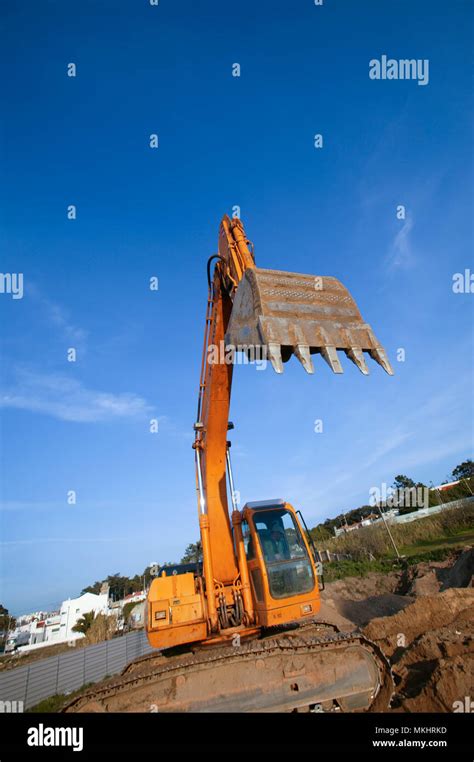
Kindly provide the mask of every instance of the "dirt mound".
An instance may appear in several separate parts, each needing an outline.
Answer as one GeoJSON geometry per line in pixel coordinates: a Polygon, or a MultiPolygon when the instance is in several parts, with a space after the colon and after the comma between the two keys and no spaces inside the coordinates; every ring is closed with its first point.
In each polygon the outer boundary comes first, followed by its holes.
{"type": "Polygon", "coordinates": [[[335,624],[341,629],[346,631],[364,626],[375,617],[389,616],[401,610],[413,600],[406,596],[396,594],[395,590],[400,586],[400,572],[392,572],[387,574],[371,573],[363,577],[351,577],[327,583],[324,591],[321,596],[321,607],[320,618],[335,624]]]}
{"type": "Polygon", "coordinates": [[[368,638],[378,643],[390,658],[396,682],[396,692],[392,706],[397,711],[421,712],[453,711],[454,703],[474,694],[474,588],[453,588],[437,594],[421,597],[402,611],[392,616],[373,620],[363,631],[368,638]]]}
{"type": "Polygon", "coordinates": [[[361,577],[347,577],[333,582],[327,583],[325,593],[326,597],[345,599],[353,601],[357,601],[366,599],[370,596],[380,595],[386,593],[395,593],[400,582],[400,571],[394,571],[386,574],[382,574],[377,572],[371,572],[365,576],[361,577]]]}
{"type": "Polygon", "coordinates": [[[474,548],[468,548],[461,553],[454,565],[444,571],[440,572],[439,577],[441,581],[441,590],[445,590],[452,587],[474,587],[474,548]]]}
{"type": "Polygon", "coordinates": [[[460,589],[454,588],[435,595],[421,597],[394,616],[374,619],[363,631],[366,636],[381,643],[386,654],[391,655],[401,642],[400,634],[404,637],[404,642],[409,643],[421,634],[452,623],[462,610],[474,607],[474,589],[460,589]]]}
{"type": "Polygon", "coordinates": [[[366,626],[373,618],[390,616],[398,612],[411,603],[414,599],[404,594],[398,594],[401,587],[402,571],[398,570],[384,574],[372,572],[362,577],[348,577],[328,583],[321,597],[325,620],[330,621],[345,630],[366,626]]]}
{"type": "Polygon", "coordinates": [[[470,653],[447,659],[442,659],[436,662],[434,670],[427,675],[428,669],[415,671],[414,668],[409,674],[407,685],[402,684],[398,687],[393,703],[395,711],[410,712],[442,712],[465,711],[466,697],[469,703],[474,687],[474,654],[470,653]],[[410,691],[414,691],[415,695],[411,697],[410,691]]]}
{"type": "Polygon", "coordinates": [[[442,561],[436,562],[432,561],[419,563],[406,569],[400,580],[397,592],[416,597],[430,595],[455,587],[461,588],[473,586],[474,565],[474,548],[467,548],[462,551],[451,555],[442,561]]]}
{"type": "Polygon", "coordinates": [[[355,623],[341,613],[334,599],[326,599],[322,598],[320,610],[318,616],[318,621],[327,622],[333,624],[340,630],[344,632],[350,632],[356,629],[355,623]]]}
{"type": "MultiPolygon", "coordinates": [[[[464,588],[470,586],[474,570],[474,549],[470,548],[453,554],[442,561],[434,561],[424,562],[385,574],[371,573],[363,577],[350,577],[328,583],[321,597],[322,601],[320,617],[335,624],[345,631],[359,627],[364,627],[376,618],[389,617],[400,612],[420,597],[428,597],[452,588],[464,588]]],[[[427,621],[427,629],[431,625],[427,621]]]]}
{"type": "Polygon", "coordinates": [[[361,601],[338,600],[336,604],[338,612],[359,627],[363,627],[373,620],[377,617],[389,617],[397,613],[402,610],[412,602],[413,598],[398,595],[391,593],[386,593],[378,596],[371,596],[361,601]]]}

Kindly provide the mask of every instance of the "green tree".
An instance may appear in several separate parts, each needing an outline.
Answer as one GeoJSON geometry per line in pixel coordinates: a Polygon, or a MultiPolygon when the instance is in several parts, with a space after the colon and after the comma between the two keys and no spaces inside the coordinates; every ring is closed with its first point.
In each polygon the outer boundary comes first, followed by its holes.
{"type": "Polygon", "coordinates": [[[15,620],[9,613],[8,609],[1,604],[0,605],[0,631],[5,631],[8,629],[12,629],[15,625],[15,620]]]}
{"type": "Polygon", "coordinates": [[[103,583],[101,581],[97,581],[92,585],[88,586],[81,590],[80,596],[86,593],[88,593],[99,594],[100,592],[101,587],[103,583]]]}
{"type": "Polygon", "coordinates": [[[452,472],[452,476],[454,480],[467,479],[474,477],[474,463],[470,458],[460,464],[454,468],[452,472]]]}
{"type": "Polygon", "coordinates": [[[79,633],[86,634],[92,625],[95,618],[95,611],[91,611],[85,613],[76,623],[72,628],[73,631],[79,633]]]}
{"type": "Polygon", "coordinates": [[[196,563],[202,560],[202,547],[201,542],[199,539],[196,543],[192,543],[187,546],[185,553],[181,560],[181,563],[196,563]]]}
{"type": "Polygon", "coordinates": [[[412,488],[416,486],[415,482],[410,478],[404,475],[396,475],[392,487],[395,489],[407,489],[412,488]]]}
{"type": "Polygon", "coordinates": [[[122,612],[123,618],[126,623],[128,623],[129,618],[132,611],[138,604],[138,602],[127,602],[123,607],[122,612]]]}
{"type": "Polygon", "coordinates": [[[15,618],[10,615],[8,609],[1,604],[0,605],[0,650],[4,649],[5,644],[8,631],[12,630],[15,626],[16,622],[15,618]]]}
{"type": "Polygon", "coordinates": [[[99,594],[103,584],[107,584],[109,588],[109,596],[114,600],[119,600],[132,593],[140,591],[150,582],[150,568],[148,565],[142,574],[136,574],[132,577],[123,576],[119,573],[108,575],[107,578],[101,581],[97,581],[92,585],[85,587],[81,592],[82,595],[88,592],[95,594],[99,594]]]}
{"type": "MultiPolygon", "coordinates": [[[[107,576],[107,578],[101,581],[97,581],[92,585],[86,587],[81,591],[81,595],[88,592],[96,594],[99,594],[103,584],[107,584],[109,588],[109,594],[113,599],[118,600],[124,597],[128,594],[139,591],[143,588],[143,575],[136,574],[133,578],[124,576],[119,573],[115,573],[107,576]]],[[[149,575],[149,567],[148,572],[149,575]]]]}
{"type": "Polygon", "coordinates": [[[392,487],[399,491],[398,496],[399,513],[402,515],[416,511],[423,506],[417,503],[418,497],[420,493],[417,493],[419,489],[427,489],[423,483],[419,482],[415,483],[412,479],[404,475],[396,476],[392,487]],[[406,493],[410,490],[410,494],[406,493]]]}
{"type": "Polygon", "coordinates": [[[326,524],[319,524],[315,527],[310,530],[310,534],[312,538],[315,543],[320,543],[330,539],[334,536],[334,532],[326,524]]]}

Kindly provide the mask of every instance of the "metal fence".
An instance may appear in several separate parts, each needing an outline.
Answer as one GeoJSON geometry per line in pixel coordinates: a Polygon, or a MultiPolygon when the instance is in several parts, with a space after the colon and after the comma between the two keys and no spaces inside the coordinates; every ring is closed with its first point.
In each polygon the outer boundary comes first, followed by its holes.
{"type": "Polygon", "coordinates": [[[351,560],[352,556],[348,554],[335,553],[326,549],[320,549],[316,551],[317,559],[315,559],[322,563],[326,562],[328,563],[332,562],[337,561],[351,560]]]}
{"type": "Polygon", "coordinates": [[[24,666],[0,672],[0,703],[22,701],[26,709],[55,694],[67,694],[80,688],[85,684],[95,682],[119,672],[129,663],[141,656],[153,650],[148,643],[145,632],[141,630],[88,647],[72,648],[68,652],[38,660],[24,666]]]}
{"type": "Polygon", "coordinates": [[[407,523],[431,516],[446,510],[461,508],[471,505],[474,501],[474,497],[465,497],[456,500],[425,508],[420,508],[416,511],[402,515],[398,515],[388,520],[392,523],[407,523]]]}

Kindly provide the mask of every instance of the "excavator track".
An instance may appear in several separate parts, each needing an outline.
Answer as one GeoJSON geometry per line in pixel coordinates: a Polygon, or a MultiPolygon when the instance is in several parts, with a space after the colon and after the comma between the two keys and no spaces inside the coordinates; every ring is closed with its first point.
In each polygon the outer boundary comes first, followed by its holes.
{"type": "Polygon", "coordinates": [[[346,711],[383,711],[388,708],[393,690],[393,682],[389,663],[376,645],[359,634],[326,634],[329,628],[319,623],[306,623],[301,627],[283,634],[273,634],[236,646],[231,645],[201,649],[177,655],[153,654],[128,665],[119,678],[111,679],[70,702],[62,711],[67,712],[237,712],[346,711]]]}

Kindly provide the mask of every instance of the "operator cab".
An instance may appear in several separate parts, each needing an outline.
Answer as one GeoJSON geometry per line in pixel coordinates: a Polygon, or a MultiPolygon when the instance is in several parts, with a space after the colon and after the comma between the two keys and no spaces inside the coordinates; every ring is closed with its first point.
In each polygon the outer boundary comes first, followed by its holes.
{"type": "Polygon", "coordinates": [[[250,578],[253,589],[259,623],[267,626],[315,614],[319,608],[319,588],[316,569],[311,551],[292,506],[279,499],[275,500],[247,503],[242,512],[242,531],[250,578]]]}

